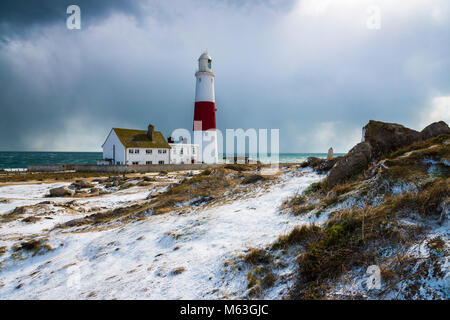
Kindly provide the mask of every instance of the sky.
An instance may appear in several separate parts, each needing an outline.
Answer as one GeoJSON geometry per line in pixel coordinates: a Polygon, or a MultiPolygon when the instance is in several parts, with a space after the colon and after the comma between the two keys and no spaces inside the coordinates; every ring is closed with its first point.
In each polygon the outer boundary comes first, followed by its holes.
{"type": "Polygon", "coordinates": [[[280,152],[326,152],[330,146],[337,152],[346,152],[361,139],[361,129],[370,119],[398,123],[419,130],[434,121],[450,121],[450,2],[446,0],[189,0],[136,0],[132,1],[106,0],[27,0],[1,0],[0,5],[0,151],[101,151],[101,146],[112,127],[145,129],[150,122],[167,137],[177,128],[192,129],[197,59],[207,49],[216,75],[215,84],[218,129],[279,129],[280,152]],[[81,11],[81,29],[67,29],[67,6],[77,4],[81,11]]]}

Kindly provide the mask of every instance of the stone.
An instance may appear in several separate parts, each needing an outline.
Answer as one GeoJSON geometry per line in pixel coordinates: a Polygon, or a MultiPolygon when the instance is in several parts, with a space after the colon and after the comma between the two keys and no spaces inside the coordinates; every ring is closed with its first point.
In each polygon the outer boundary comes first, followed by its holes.
{"type": "Polygon", "coordinates": [[[438,121],[440,122],[435,122],[426,127],[421,131],[422,139],[424,140],[441,135],[442,134],[450,134],[450,129],[448,125],[443,121],[438,121]]]}
{"type": "Polygon", "coordinates": [[[71,184],[71,188],[72,187],[76,189],[91,188],[93,187],[93,185],[84,180],[77,180],[71,184]]]}
{"type": "Polygon", "coordinates": [[[334,155],[334,152],[332,147],[330,147],[328,151],[327,160],[329,160],[333,159],[334,155]]]}
{"type": "Polygon", "coordinates": [[[335,165],[331,169],[327,178],[326,182],[329,186],[333,186],[336,184],[341,183],[350,178],[358,174],[367,169],[372,158],[372,148],[370,144],[366,142],[361,142],[351,149],[347,155],[338,159],[335,165]]]}
{"type": "Polygon", "coordinates": [[[49,196],[52,197],[58,197],[71,196],[75,193],[74,192],[66,187],[57,187],[59,188],[54,188],[49,190],[49,196]]]}
{"type": "Polygon", "coordinates": [[[422,139],[422,134],[419,132],[405,127],[399,124],[382,122],[370,120],[368,124],[363,127],[363,142],[369,143],[372,148],[372,157],[379,160],[381,157],[398,149],[419,141],[422,139]]]}

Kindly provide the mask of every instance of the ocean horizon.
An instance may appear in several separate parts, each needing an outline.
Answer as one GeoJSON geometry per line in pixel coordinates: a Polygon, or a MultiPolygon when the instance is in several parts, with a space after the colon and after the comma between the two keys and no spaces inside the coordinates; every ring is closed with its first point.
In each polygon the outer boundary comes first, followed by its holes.
{"type": "MultiPolygon", "coordinates": [[[[56,152],[34,151],[0,151],[0,169],[23,169],[27,167],[27,165],[34,164],[95,164],[97,160],[102,158],[102,152],[56,152]]],[[[279,153],[279,163],[291,163],[302,162],[308,157],[313,156],[321,158],[325,158],[328,153],[279,153]]],[[[250,158],[256,159],[255,156],[250,155],[250,158]]],[[[337,153],[334,155],[344,155],[341,153],[337,153]]],[[[262,162],[266,162],[268,161],[262,158],[262,162]]],[[[224,157],[220,153],[219,158],[224,157]]]]}

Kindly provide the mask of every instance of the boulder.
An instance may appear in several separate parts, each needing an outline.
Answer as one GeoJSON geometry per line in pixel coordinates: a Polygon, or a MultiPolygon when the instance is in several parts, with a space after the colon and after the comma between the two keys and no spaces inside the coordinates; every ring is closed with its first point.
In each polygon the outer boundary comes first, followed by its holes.
{"type": "Polygon", "coordinates": [[[74,192],[66,187],[57,187],[59,188],[54,188],[49,190],[50,193],[49,194],[50,197],[58,197],[71,196],[75,193],[74,192]]]}
{"type": "Polygon", "coordinates": [[[421,135],[423,140],[430,139],[430,138],[438,136],[442,134],[450,134],[450,129],[448,125],[443,121],[438,121],[440,122],[435,122],[426,127],[421,131],[421,135]]]}
{"type": "Polygon", "coordinates": [[[341,183],[350,178],[358,174],[367,169],[372,158],[372,148],[370,144],[366,142],[361,142],[351,149],[347,155],[343,157],[339,157],[336,163],[330,171],[328,176],[326,180],[328,186],[332,187],[336,184],[341,183]]]}
{"type": "Polygon", "coordinates": [[[388,123],[370,120],[368,124],[363,127],[363,142],[369,143],[372,148],[372,158],[379,159],[383,156],[398,149],[419,141],[422,139],[422,134],[419,132],[394,123],[388,123]]]}
{"type": "Polygon", "coordinates": [[[338,159],[338,158],[327,159],[323,159],[316,157],[308,157],[306,163],[306,165],[312,168],[319,173],[322,173],[327,172],[334,166],[338,159]]]}
{"type": "Polygon", "coordinates": [[[77,180],[71,184],[71,188],[72,187],[76,189],[91,188],[93,187],[93,185],[84,180],[77,180]]]}

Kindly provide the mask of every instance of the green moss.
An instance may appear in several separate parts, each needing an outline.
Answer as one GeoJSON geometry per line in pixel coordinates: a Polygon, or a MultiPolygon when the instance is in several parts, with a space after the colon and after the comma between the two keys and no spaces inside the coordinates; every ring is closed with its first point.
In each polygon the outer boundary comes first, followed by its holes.
{"type": "Polygon", "coordinates": [[[277,241],[272,245],[272,249],[280,249],[289,247],[293,245],[298,244],[304,241],[314,237],[321,229],[317,226],[313,225],[304,225],[295,227],[292,231],[287,234],[279,236],[277,241]]]}
{"type": "Polygon", "coordinates": [[[325,184],[322,182],[315,182],[317,183],[313,183],[310,185],[308,187],[304,192],[305,195],[310,195],[308,194],[316,193],[325,189],[325,184]]]}
{"type": "Polygon", "coordinates": [[[248,263],[253,264],[270,263],[271,259],[272,261],[272,256],[264,249],[258,248],[255,248],[251,249],[244,255],[243,260],[248,263]]]}

